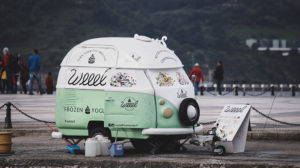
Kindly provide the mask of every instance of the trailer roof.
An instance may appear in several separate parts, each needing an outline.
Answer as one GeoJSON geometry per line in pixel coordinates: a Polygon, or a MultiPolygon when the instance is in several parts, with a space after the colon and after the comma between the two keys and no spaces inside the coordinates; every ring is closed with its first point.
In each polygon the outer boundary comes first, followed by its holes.
{"type": "Polygon", "coordinates": [[[88,40],[81,43],[71,49],[62,62],[60,66],[74,66],[97,67],[127,68],[132,69],[155,69],[176,68],[183,67],[181,62],[174,52],[168,48],[165,41],[168,37],[163,36],[161,40],[148,38],[149,37],[136,35],[132,38],[117,37],[97,38],[88,40]]]}

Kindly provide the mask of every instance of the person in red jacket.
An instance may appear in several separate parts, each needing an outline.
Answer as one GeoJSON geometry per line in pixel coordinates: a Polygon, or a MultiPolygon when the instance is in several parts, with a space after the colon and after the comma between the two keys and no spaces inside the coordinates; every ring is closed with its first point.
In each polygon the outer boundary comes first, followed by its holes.
{"type": "Polygon", "coordinates": [[[5,46],[3,50],[4,58],[4,70],[6,71],[7,81],[7,93],[11,93],[12,91],[12,87],[13,83],[12,79],[13,77],[13,73],[11,69],[11,65],[9,65],[10,61],[11,54],[10,53],[8,48],[6,47],[5,46]]]}
{"type": "Polygon", "coordinates": [[[199,67],[199,65],[197,62],[194,66],[194,67],[191,71],[189,75],[189,77],[192,81],[194,85],[194,89],[196,97],[198,94],[199,88],[199,84],[202,79],[202,84],[204,81],[204,76],[202,71],[199,67]]]}
{"type": "Polygon", "coordinates": [[[53,94],[53,82],[52,73],[50,72],[48,72],[48,78],[47,76],[46,80],[45,84],[46,83],[47,94],[53,94]]]}

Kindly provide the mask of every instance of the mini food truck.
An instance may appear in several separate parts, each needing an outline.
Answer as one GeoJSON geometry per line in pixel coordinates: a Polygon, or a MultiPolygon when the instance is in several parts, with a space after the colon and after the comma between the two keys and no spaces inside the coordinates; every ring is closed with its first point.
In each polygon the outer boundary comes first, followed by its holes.
{"type": "Polygon", "coordinates": [[[71,49],[62,61],[57,83],[56,104],[56,124],[63,137],[67,139],[82,139],[99,135],[106,136],[110,138],[129,138],[136,149],[144,151],[148,151],[152,149],[154,144],[168,144],[179,139],[200,131],[203,127],[197,124],[200,114],[199,107],[195,99],[193,86],[186,73],[181,62],[174,52],[168,48],[165,42],[166,38],[165,35],[161,40],[153,39],[143,36],[136,35],[132,38],[120,38],[116,37],[91,39],[83,42],[71,49]]]}

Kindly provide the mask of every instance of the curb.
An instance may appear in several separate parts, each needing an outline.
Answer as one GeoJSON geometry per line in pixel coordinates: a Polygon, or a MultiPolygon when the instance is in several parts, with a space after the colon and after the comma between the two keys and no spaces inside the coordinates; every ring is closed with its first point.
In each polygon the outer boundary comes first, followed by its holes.
{"type": "Polygon", "coordinates": [[[27,129],[23,130],[25,129],[0,129],[0,132],[13,132],[12,137],[29,136],[51,136],[51,132],[53,131],[49,130],[41,130],[27,129]]]}
{"type": "Polygon", "coordinates": [[[300,132],[297,131],[293,132],[284,131],[276,132],[258,131],[250,131],[252,132],[248,132],[247,139],[250,140],[280,140],[295,141],[299,141],[300,139],[300,132]]]}
{"type": "MultiPolygon", "coordinates": [[[[260,131],[254,130],[256,131],[249,131],[247,136],[247,140],[281,140],[296,141],[300,141],[300,132],[298,131],[293,131],[295,132],[289,131],[270,132],[266,131],[260,131]]],[[[7,132],[13,132],[13,137],[28,136],[51,136],[51,130],[45,130],[23,129],[0,129],[0,133],[1,132],[9,131],[7,132]]]]}
{"type": "Polygon", "coordinates": [[[100,159],[96,161],[94,160],[57,159],[0,159],[0,167],[46,167],[50,168],[55,167],[99,167],[104,168],[102,167],[109,168],[141,168],[139,167],[148,168],[168,167],[177,168],[197,168],[201,167],[212,168],[230,168],[234,167],[239,168],[243,168],[254,167],[265,168],[269,167],[282,168],[288,167],[293,168],[299,168],[299,165],[275,163],[251,163],[247,162],[241,163],[242,162],[232,163],[210,163],[206,161],[190,162],[163,161],[138,160],[122,160],[118,158],[114,159],[100,159]]]}

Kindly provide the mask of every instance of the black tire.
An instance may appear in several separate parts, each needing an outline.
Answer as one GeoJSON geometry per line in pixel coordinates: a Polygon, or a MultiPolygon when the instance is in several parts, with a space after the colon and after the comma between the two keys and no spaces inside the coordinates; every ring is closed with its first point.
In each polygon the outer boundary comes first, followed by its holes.
{"type": "Polygon", "coordinates": [[[111,136],[109,132],[105,129],[105,128],[97,127],[93,129],[90,134],[89,137],[94,137],[98,135],[102,135],[102,136],[111,138],[111,136]]]}
{"type": "Polygon", "coordinates": [[[148,139],[131,139],[131,142],[135,149],[138,151],[142,153],[149,153],[153,154],[162,153],[175,153],[180,151],[180,146],[181,146],[178,140],[178,139],[172,137],[162,136],[156,136],[148,139]]]}
{"type": "Polygon", "coordinates": [[[195,99],[189,98],[185,98],[181,103],[179,109],[179,119],[183,125],[188,126],[194,126],[198,122],[200,114],[200,110],[198,104],[195,99]],[[196,115],[191,120],[188,116],[187,110],[190,105],[194,106],[196,110],[196,115]]]}
{"type": "Polygon", "coordinates": [[[151,139],[132,139],[130,140],[135,149],[139,152],[144,153],[149,153],[155,149],[156,148],[153,140],[151,139]]]}
{"type": "Polygon", "coordinates": [[[214,149],[221,150],[218,152],[216,152],[216,155],[221,156],[225,155],[226,152],[224,147],[222,146],[218,146],[214,149]]]}

